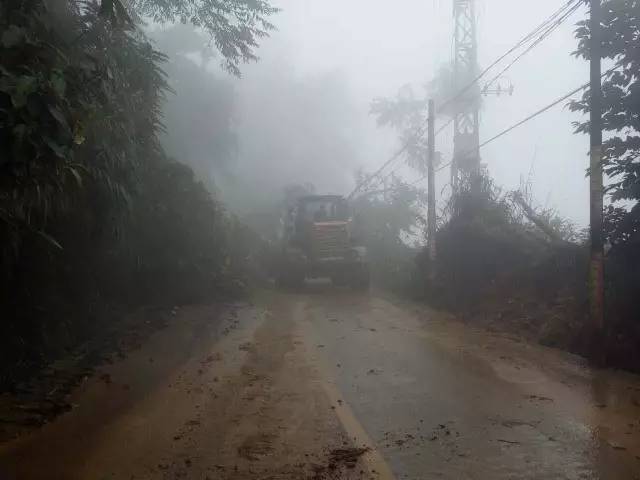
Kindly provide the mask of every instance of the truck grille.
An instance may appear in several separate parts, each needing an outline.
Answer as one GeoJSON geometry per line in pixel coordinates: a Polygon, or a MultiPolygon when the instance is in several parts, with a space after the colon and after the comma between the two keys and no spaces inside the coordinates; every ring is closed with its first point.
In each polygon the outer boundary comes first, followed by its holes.
{"type": "Polygon", "coordinates": [[[313,238],[312,240],[313,254],[316,259],[339,258],[345,256],[348,245],[348,234],[346,222],[324,222],[313,224],[313,238]]]}

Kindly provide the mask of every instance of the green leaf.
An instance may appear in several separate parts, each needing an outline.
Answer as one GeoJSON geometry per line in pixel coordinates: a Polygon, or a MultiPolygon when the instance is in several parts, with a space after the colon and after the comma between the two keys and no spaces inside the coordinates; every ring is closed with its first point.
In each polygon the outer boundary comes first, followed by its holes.
{"type": "Polygon", "coordinates": [[[33,93],[37,90],[38,83],[37,78],[33,76],[23,75],[18,78],[16,86],[14,91],[12,95],[12,102],[15,108],[20,108],[26,105],[28,96],[33,93]]]}
{"type": "Polygon", "coordinates": [[[127,26],[132,26],[133,21],[126,7],[121,0],[102,0],[100,10],[100,14],[109,18],[114,22],[121,23],[127,26]]]}
{"type": "Polygon", "coordinates": [[[53,89],[57,96],[61,98],[64,97],[66,89],[66,81],[63,74],[60,70],[54,70],[51,75],[50,81],[53,89]]]}

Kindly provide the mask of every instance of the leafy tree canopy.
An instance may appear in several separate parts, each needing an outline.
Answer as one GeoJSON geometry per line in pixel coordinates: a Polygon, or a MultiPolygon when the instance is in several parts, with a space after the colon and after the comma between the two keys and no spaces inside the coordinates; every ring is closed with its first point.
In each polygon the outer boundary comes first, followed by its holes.
{"type": "Polygon", "coordinates": [[[221,54],[223,67],[235,75],[240,75],[240,64],[257,60],[255,50],[258,45],[258,40],[268,35],[269,31],[274,30],[274,25],[268,21],[268,18],[279,11],[266,0],[132,0],[102,0],[102,9],[114,17],[129,20],[133,15],[150,19],[157,23],[164,24],[180,23],[185,24],[189,23],[204,30],[210,37],[213,44],[221,54]]]}
{"type": "Polygon", "coordinates": [[[425,134],[427,122],[427,112],[426,108],[427,102],[422,98],[417,98],[411,86],[406,84],[398,92],[395,98],[376,98],[371,102],[370,113],[377,117],[377,125],[395,128],[399,133],[402,145],[406,145],[407,164],[420,171],[424,171],[424,159],[428,148],[425,134]]]}
{"type": "MultiPolygon", "coordinates": [[[[607,231],[613,243],[628,240],[637,233],[640,222],[640,210],[637,206],[640,197],[640,0],[605,0],[603,4],[602,49],[605,66],[611,64],[618,65],[617,69],[604,77],[602,86],[603,94],[603,128],[605,136],[603,155],[604,169],[610,180],[607,189],[613,201],[626,201],[632,203],[632,208],[627,212],[627,208],[608,206],[607,231]]],[[[576,32],[576,37],[579,41],[575,56],[590,59],[590,23],[586,20],[579,23],[576,32]]],[[[582,98],[570,105],[571,110],[585,113],[589,112],[590,91],[586,91],[582,98]]],[[[589,121],[575,123],[577,132],[588,133],[590,128],[589,121]]]]}

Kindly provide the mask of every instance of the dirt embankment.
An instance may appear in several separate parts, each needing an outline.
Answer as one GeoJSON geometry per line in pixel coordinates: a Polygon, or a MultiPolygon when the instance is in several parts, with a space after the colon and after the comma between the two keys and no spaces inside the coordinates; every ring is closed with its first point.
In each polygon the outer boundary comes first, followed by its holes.
{"type": "MultiPolygon", "coordinates": [[[[22,381],[7,385],[0,396],[0,442],[8,440],[52,421],[60,414],[70,411],[73,407],[69,394],[95,374],[101,366],[109,365],[122,360],[131,352],[139,349],[146,340],[156,332],[166,327],[177,315],[179,308],[146,307],[126,316],[121,320],[113,323],[111,328],[103,330],[87,341],[68,351],[66,355],[36,370],[33,366],[25,372],[21,372],[22,381]]],[[[101,380],[108,384],[111,380],[109,375],[101,374],[101,380]]]]}

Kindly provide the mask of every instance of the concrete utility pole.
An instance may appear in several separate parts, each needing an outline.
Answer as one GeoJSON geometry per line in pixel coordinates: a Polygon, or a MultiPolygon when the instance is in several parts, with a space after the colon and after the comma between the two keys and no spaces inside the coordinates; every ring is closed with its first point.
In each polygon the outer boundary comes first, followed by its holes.
{"type": "Polygon", "coordinates": [[[601,80],[602,76],[601,67],[601,0],[591,0],[590,23],[591,38],[590,43],[590,193],[590,253],[589,286],[591,337],[591,357],[594,362],[602,364],[604,360],[602,341],[605,333],[604,316],[604,266],[603,229],[603,179],[602,156],[602,93],[601,80]]]}
{"type": "Polygon", "coordinates": [[[428,107],[428,148],[427,171],[428,189],[427,194],[428,212],[427,224],[428,242],[428,251],[431,268],[430,269],[431,280],[435,279],[436,242],[436,216],[435,193],[435,170],[434,166],[435,160],[435,109],[434,100],[429,100],[428,107]]]}
{"type": "MultiPolygon", "coordinates": [[[[454,152],[452,166],[452,187],[457,188],[459,172],[467,174],[480,171],[480,159],[478,150],[479,142],[479,92],[474,88],[472,88],[456,101],[454,123],[454,152]]],[[[453,82],[455,91],[460,91],[473,80],[477,73],[478,60],[477,55],[477,46],[475,0],[454,0],[454,61],[453,70],[454,78],[453,82]]]]}

